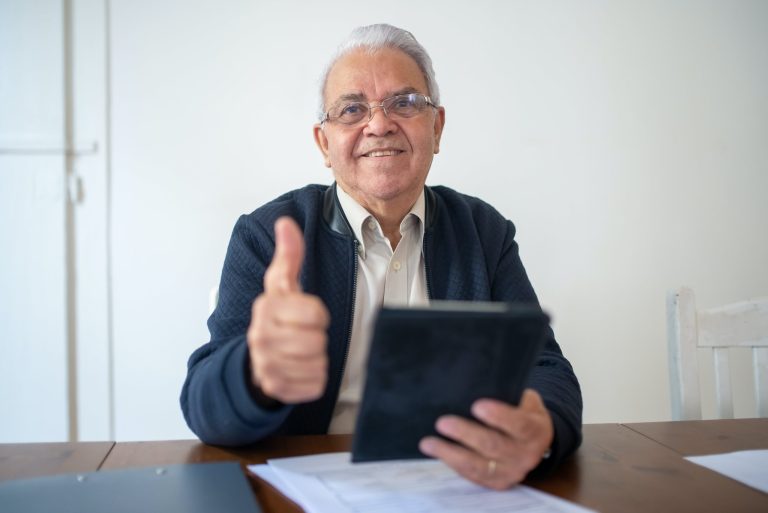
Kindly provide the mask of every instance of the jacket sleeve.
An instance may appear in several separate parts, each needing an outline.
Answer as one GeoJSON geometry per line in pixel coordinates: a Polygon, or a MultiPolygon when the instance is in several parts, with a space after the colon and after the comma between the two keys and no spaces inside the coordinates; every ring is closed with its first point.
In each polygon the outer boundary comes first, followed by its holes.
{"type": "MultiPolygon", "coordinates": [[[[555,468],[578,448],[581,442],[582,411],[583,407],[580,386],[570,363],[564,356],[550,327],[545,345],[529,378],[528,387],[535,389],[541,396],[550,414],[554,427],[554,440],[548,457],[531,473],[532,477],[545,475],[555,468]]],[[[495,300],[532,303],[538,304],[538,300],[525,271],[519,256],[518,246],[514,239],[515,229],[511,222],[506,221],[506,232],[501,254],[496,271],[493,275],[492,294],[495,300]]]]}
{"type": "Polygon", "coordinates": [[[245,334],[250,323],[252,302],[263,290],[263,276],[272,254],[274,245],[272,235],[250,217],[242,216],[236,224],[228,247],[220,283],[218,305],[208,321],[211,339],[191,355],[188,362],[188,372],[181,394],[180,403],[186,421],[191,430],[205,443],[228,446],[236,446],[254,443],[277,430],[293,408],[285,405],[275,408],[264,408],[256,400],[250,378],[249,357],[245,334]]]}

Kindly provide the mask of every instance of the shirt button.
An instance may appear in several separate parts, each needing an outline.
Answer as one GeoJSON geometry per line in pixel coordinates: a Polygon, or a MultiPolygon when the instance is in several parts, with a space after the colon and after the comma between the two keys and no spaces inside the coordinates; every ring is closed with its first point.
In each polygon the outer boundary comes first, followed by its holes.
{"type": "Polygon", "coordinates": [[[399,271],[401,268],[401,264],[399,261],[395,261],[394,263],[393,261],[393,268],[395,271],[399,271]]]}

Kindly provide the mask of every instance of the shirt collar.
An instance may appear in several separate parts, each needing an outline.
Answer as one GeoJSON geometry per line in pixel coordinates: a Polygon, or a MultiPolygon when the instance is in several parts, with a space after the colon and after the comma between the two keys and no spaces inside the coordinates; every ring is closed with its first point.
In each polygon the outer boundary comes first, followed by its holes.
{"type": "MultiPolygon", "coordinates": [[[[365,259],[365,246],[363,234],[364,223],[370,219],[375,218],[352,197],[347,194],[338,184],[335,188],[339,203],[344,213],[352,228],[354,234],[359,244],[358,249],[360,255],[365,259]]],[[[410,223],[409,218],[413,215],[418,221],[418,225],[420,232],[420,240],[423,240],[425,221],[425,193],[423,188],[419,197],[401,222],[400,227],[402,234],[408,229],[410,223]]]]}

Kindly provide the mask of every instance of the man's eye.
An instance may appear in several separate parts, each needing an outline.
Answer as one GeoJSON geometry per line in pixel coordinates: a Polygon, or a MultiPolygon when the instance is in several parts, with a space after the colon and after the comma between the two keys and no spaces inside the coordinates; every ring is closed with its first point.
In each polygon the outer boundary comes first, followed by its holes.
{"type": "Polygon", "coordinates": [[[395,101],[394,106],[394,108],[399,109],[405,109],[409,108],[413,106],[413,102],[411,102],[409,98],[405,97],[403,98],[399,98],[395,101]]]}
{"type": "Polygon", "coordinates": [[[344,107],[341,111],[340,116],[346,116],[357,115],[363,110],[359,104],[351,104],[344,107]]]}

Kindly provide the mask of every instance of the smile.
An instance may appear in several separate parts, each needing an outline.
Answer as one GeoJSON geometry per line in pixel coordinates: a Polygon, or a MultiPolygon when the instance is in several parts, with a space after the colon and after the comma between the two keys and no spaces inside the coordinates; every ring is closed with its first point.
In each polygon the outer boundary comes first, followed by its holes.
{"type": "Polygon", "coordinates": [[[403,153],[403,150],[389,149],[387,150],[374,150],[367,153],[363,154],[364,157],[380,157],[395,156],[403,153]]]}

